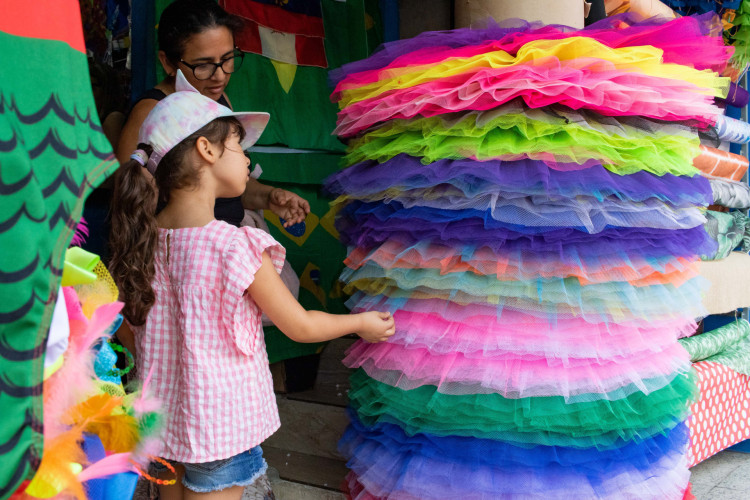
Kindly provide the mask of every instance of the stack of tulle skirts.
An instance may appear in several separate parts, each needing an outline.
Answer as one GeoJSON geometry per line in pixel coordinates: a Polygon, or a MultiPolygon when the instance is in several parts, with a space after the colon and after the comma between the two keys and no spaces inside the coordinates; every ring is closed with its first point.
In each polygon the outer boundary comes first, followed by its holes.
{"type": "Polygon", "coordinates": [[[680,499],[689,494],[686,417],[697,390],[688,355],[676,340],[695,331],[704,285],[697,273],[697,256],[714,246],[705,234],[703,208],[712,201],[710,185],[691,164],[700,151],[697,131],[713,128],[720,113],[713,99],[725,95],[730,81],[718,76],[733,50],[722,45],[720,21],[712,16],[641,20],[627,14],[608,18],[581,31],[514,20],[479,29],[426,33],[411,39],[387,44],[369,58],[331,73],[340,109],[337,134],[350,139],[345,168],[327,180],[327,190],[337,196],[337,228],[349,251],[343,276],[352,311],[393,311],[397,334],[384,344],[354,343],[343,362],[352,369],[349,416],[351,423],[339,445],[351,471],[347,478],[349,493],[356,499],[424,499],[575,498],[680,499]]]}

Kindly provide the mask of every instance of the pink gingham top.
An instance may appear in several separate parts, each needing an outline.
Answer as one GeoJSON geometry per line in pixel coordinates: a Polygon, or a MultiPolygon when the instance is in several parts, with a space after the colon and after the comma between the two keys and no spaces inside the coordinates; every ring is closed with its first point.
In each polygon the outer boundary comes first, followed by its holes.
{"type": "Polygon", "coordinates": [[[166,423],[163,433],[163,446],[159,456],[185,463],[199,463],[228,458],[258,445],[279,428],[280,424],[261,324],[261,310],[245,292],[261,264],[264,250],[270,256],[277,271],[281,270],[285,254],[283,247],[264,231],[246,227],[238,228],[215,219],[204,227],[176,229],[159,229],[153,284],[156,300],[143,327],[133,327],[141,380],[153,367],[151,389],[162,402],[166,423]]]}

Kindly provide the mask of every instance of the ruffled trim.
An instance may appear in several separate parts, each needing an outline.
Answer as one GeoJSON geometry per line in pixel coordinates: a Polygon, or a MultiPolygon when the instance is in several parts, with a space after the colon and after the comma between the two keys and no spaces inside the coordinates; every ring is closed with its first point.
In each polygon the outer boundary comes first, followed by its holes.
{"type": "Polygon", "coordinates": [[[380,74],[396,68],[432,64],[451,58],[469,57],[489,51],[502,50],[514,55],[526,43],[535,40],[559,40],[571,37],[589,37],[612,48],[645,45],[655,46],[663,51],[662,57],[665,62],[679,64],[701,70],[706,68],[720,74],[732,53],[732,49],[725,46],[722,37],[722,24],[714,14],[678,18],[664,22],[663,18],[646,18],[632,11],[608,17],[580,30],[561,25],[543,25],[538,22],[529,22],[519,19],[507,19],[499,23],[489,20],[486,28],[462,28],[449,31],[427,31],[412,38],[385,43],[366,59],[346,64],[330,72],[329,77],[336,85],[336,91],[374,81],[380,80],[380,74]]]}
{"type": "MultiPolygon", "coordinates": [[[[606,79],[616,81],[619,76],[648,77],[649,82],[642,82],[641,92],[629,93],[627,87],[621,87],[609,94],[603,88],[598,99],[590,99],[600,105],[610,98],[631,104],[639,99],[656,102],[659,91],[672,83],[676,92],[674,102],[688,101],[696,94],[721,97],[727,94],[729,79],[720,77],[711,70],[697,70],[690,66],[663,62],[663,51],[656,47],[643,45],[612,48],[592,38],[575,34],[569,37],[555,40],[528,40],[512,54],[497,48],[473,54],[466,53],[459,57],[449,57],[431,64],[407,65],[365,75],[352,75],[337,86],[332,97],[343,108],[385,94],[391,94],[400,90],[414,88],[444,79],[458,88],[471,84],[471,76],[485,72],[495,83],[509,73],[507,80],[527,84],[527,88],[542,87],[542,91],[548,95],[577,95],[589,82],[587,78],[599,76],[598,80],[606,79]],[[531,74],[516,73],[527,67],[542,74],[546,68],[558,71],[550,75],[542,75],[537,79],[531,74]],[[572,89],[560,84],[566,80],[575,83],[572,89]],[[568,69],[572,70],[571,76],[565,75],[568,69]],[[564,75],[558,81],[557,74],[564,75]],[[651,92],[653,97],[648,96],[647,91],[651,92]],[[543,87],[551,83],[551,88],[543,87]]],[[[586,105],[584,101],[570,108],[576,109],[586,105]]],[[[477,80],[473,87],[481,87],[481,81],[477,80]]],[[[631,82],[635,90],[638,80],[631,82]]],[[[669,94],[661,96],[669,101],[669,94]]]]}
{"type": "Polygon", "coordinates": [[[680,230],[664,230],[649,228],[608,228],[594,235],[572,228],[529,228],[521,226],[504,224],[485,216],[484,212],[468,210],[460,211],[450,211],[424,207],[402,208],[395,202],[390,204],[353,202],[343,208],[336,220],[336,227],[343,242],[348,245],[370,248],[389,240],[396,240],[410,245],[423,240],[459,248],[464,246],[477,247],[485,246],[496,251],[512,253],[547,253],[575,259],[580,256],[622,256],[623,262],[628,258],[657,258],[671,255],[691,259],[698,255],[709,255],[715,253],[717,246],[702,227],[680,230]]]}
{"type": "Polygon", "coordinates": [[[456,437],[441,437],[424,434],[409,436],[396,426],[382,423],[372,428],[365,427],[355,416],[350,414],[351,423],[340,443],[340,450],[349,460],[348,464],[356,475],[355,481],[360,482],[351,493],[365,492],[378,498],[557,498],[574,494],[579,498],[631,498],[627,493],[639,492],[638,498],[677,498],[686,487],[689,475],[683,455],[687,439],[686,427],[680,424],[670,432],[644,441],[632,442],[616,449],[600,451],[595,450],[540,446],[525,448],[497,441],[456,437]]]}
{"type": "Polygon", "coordinates": [[[386,161],[401,153],[424,158],[423,162],[428,163],[443,159],[469,158],[479,160],[516,160],[525,158],[543,160],[550,163],[551,168],[562,167],[570,163],[585,165],[600,163],[613,172],[622,175],[643,171],[659,175],[667,173],[690,176],[699,173],[691,162],[699,153],[699,139],[691,129],[673,124],[659,124],[635,117],[615,119],[611,117],[595,116],[582,110],[576,112],[562,108],[526,109],[515,103],[509,103],[491,111],[458,113],[410,120],[393,120],[369,132],[361,138],[352,141],[344,162],[351,164],[367,160],[386,161]]]}
{"type": "Polygon", "coordinates": [[[621,399],[609,400],[604,398],[589,402],[567,403],[562,396],[509,399],[496,394],[450,395],[440,393],[435,386],[423,386],[407,391],[381,383],[369,377],[360,368],[351,375],[350,403],[366,426],[382,423],[398,424],[407,434],[425,433],[499,439],[512,443],[537,444],[563,446],[609,448],[631,439],[644,439],[673,428],[686,417],[691,403],[698,394],[693,372],[676,375],[670,384],[647,395],[637,391],[621,399]]]}
{"type": "Polygon", "coordinates": [[[578,310],[584,313],[603,312],[614,317],[628,318],[635,316],[646,318],[660,318],[664,309],[680,310],[685,317],[698,317],[705,311],[701,303],[702,292],[708,288],[708,282],[700,276],[686,281],[679,287],[670,284],[642,286],[633,286],[626,282],[608,282],[583,285],[575,278],[541,278],[519,281],[499,280],[494,276],[482,276],[470,273],[456,273],[442,274],[432,269],[418,269],[382,268],[373,263],[368,263],[356,270],[346,269],[342,272],[340,279],[347,284],[344,290],[347,294],[357,290],[373,295],[380,294],[402,297],[413,294],[425,297],[434,297],[461,303],[480,302],[511,305],[515,308],[524,307],[534,310],[578,310]]]}
{"type": "MultiPolygon", "coordinates": [[[[703,73],[684,66],[671,66],[652,60],[637,63],[639,72],[591,54],[584,54],[573,60],[563,60],[552,55],[519,65],[496,67],[496,51],[467,60],[451,60],[398,79],[398,85],[388,80],[368,85],[367,98],[354,97],[361,89],[341,92],[343,109],[339,113],[334,134],[347,137],[389,120],[433,116],[470,110],[486,111],[520,97],[530,108],[541,108],[559,104],[574,109],[585,108],[607,116],[640,116],[660,120],[685,122],[703,129],[715,124],[722,111],[714,104],[714,97],[727,96],[729,80],[709,72],[703,73]],[[414,85],[408,82],[410,76],[421,83],[414,85]],[[444,73],[432,77],[425,75],[433,71],[444,73]],[[641,75],[640,71],[654,73],[641,75]]],[[[566,42],[578,46],[587,38],[570,38],[566,42]]],[[[557,43],[555,49],[566,50],[563,44],[557,43]]],[[[550,49],[549,42],[542,42],[550,49]]]]}
{"type": "Polygon", "coordinates": [[[406,390],[428,385],[435,386],[440,393],[453,395],[484,394],[496,393],[510,399],[534,397],[563,396],[567,402],[580,402],[601,399],[620,399],[638,391],[648,394],[669,384],[677,374],[690,370],[690,358],[683,347],[674,342],[659,352],[647,352],[633,353],[608,359],[597,359],[577,357],[549,358],[515,352],[484,352],[480,355],[460,353],[434,353],[422,347],[399,343],[397,339],[388,343],[372,344],[358,342],[348,350],[343,363],[350,368],[362,368],[371,377],[383,383],[406,390]]]}
{"type": "Polygon", "coordinates": [[[698,175],[691,177],[676,176],[669,174],[658,176],[645,172],[638,172],[624,176],[614,174],[600,165],[592,165],[582,173],[580,164],[570,164],[554,170],[542,161],[536,160],[501,161],[493,160],[481,161],[442,159],[432,163],[424,164],[418,158],[400,154],[385,162],[367,161],[355,164],[332,175],[324,183],[327,191],[335,195],[347,194],[356,198],[363,198],[369,195],[395,188],[401,191],[424,188],[444,184],[448,184],[460,190],[468,199],[489,184],[508,197],[540,196],[573,198],[580,195],[592,196],[597,199],[613,197],[622,200],[641,201],[657,199],[676,207],[685,207],[698,205],[707,206],[713,202],[712,193],[708,180],[698,175]]]}
{"type": "Polygon", "coordinates": [[[582,285],[615,281],[626,281],[635,286],[670,283],[677,286],[698,275],[698,259],[676,258],[669,256],[648,259],[637,256],[630,258],[626,256],[579,256],[572,248],[565,257],[558,254],[506,252],[501,248],[496,251],[487,247],[473,247],[455,248],[423,241],[408,246],[397,240],[388,240],[371,250],[358,247],[350,249],[345,265],[354,271],[371,262],[382,268],[433,269],[443,274],[468,272],[478,275],[494,276],[499,280],[528,280],[542,278],[559,278],[576,277],[582,285]]]}
{"type": "Polygon", "coordinates": [[[396,322],[396,334],[388,341],[426,350],[436,355],[461,353],[472,358],[490,358],[500,355],[514,354],[519,358],[526,357],[555,358],[564,362],[570,358],[590,358],[596,360],[606,360],[617,357],[660,352],[674,345],[676,339],[694,334],[697,326],[694,320],[685,318],[656,322],[639,321],[620,323],[590,323],[581,318],[540,318],[506,309],[496,315],[483,314],[484,310],[475,305],[463,306],[431,300],[411,300],[397,304],[367,296],[367,300],[361,300],[353,305],[353,312],[372,310],[391,310],[396,322]],[[431,307],[442,311],[445,316],[429,311],[431,307]]]}
{"type": "MultiPolygon", "coordinates": [[[[591,233],[599,232],[608,227],[645,227],[663,229],[688,229],[705,223],[705,217],[697,207],[674,208],[658,200],[647,200],[643,202],[624,201],[610,198],[604,199],[583,195],[572,198],[550,198],[546,196],[533,196],[529,197],[507,196],[495,187],[487,186],[485,190],[474,193],[472,197],[467,197],[459,190],[450,186],[441,185],[431,188],[402,191],[392,190],[356,198],[365,202],[382,201],[386,203],[397,202],[403,208],[424,207],[459,211],[468,209],[480,211],[496,221],[511,225],[534,227],[576,227],[591,233]]],[[[345,203],[355,197],[343,196],[334,201],[334,205],[345,203]]]]}

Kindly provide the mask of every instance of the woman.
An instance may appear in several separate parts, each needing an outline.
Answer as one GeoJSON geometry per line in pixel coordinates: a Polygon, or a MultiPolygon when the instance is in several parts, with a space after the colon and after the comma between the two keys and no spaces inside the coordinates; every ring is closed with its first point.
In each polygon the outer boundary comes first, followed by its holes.
{"type": "MultiPolygon", "coordinates": [[[[126,163],[137,146],[138,131],[146,117],[158,101],[175,91],[175,73],[180,68],[191,85],[203,94],[230,108],[231,104],[224,91],[232,74],[241,65],[244,54],[235,48],[234,35],[242,26],[242,21],[226,12],[213,0],[177,0],[163,11],[158,27],[159,59],[168,76],[152,89],[146,92],[134,106],[122,130],[116,153],[120,163],[126,163]]],[[[242,197],[217,200],[215,214],[217,219],[239,226],[244,217],[244,210],[269,209],[285,220],[285,226],[302,222],[310,209],[308,202],[292,192],[262,184],[252,179],[242,197]]]]}

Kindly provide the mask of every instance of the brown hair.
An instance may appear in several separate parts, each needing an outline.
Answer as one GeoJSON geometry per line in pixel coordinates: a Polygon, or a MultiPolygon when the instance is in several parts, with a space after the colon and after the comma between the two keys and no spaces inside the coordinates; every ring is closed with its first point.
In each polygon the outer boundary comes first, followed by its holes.
{"type": "Polygon", "coordinates": [[[219,27],[226,27],[236,37],[237,33],[243,28],[243,19],[228,13],[219,6],[215,0],[177,0],[165,8],[160,17],[158,28],[158,41],[159,49],[163,51],[171,63],[176,65],[182,57],[187,41],[193,36],[207,30],[219,27]]]}
{"type": "MultiPolygon", "coordinates": [[[[151,283],[155,270],[154,261],[158,234],[156,221],[157,191],[164,202],[168,202],[170,191],[197,185],[199,181],[199,165],[195,163],[189,153],[200,137],[204,137],[214,144],[223,146],[232,133],[239,133],[240,140],[244,139],[245,131],[235,117],[222,117],[214,120],[189,136],[171,149],[160,161],[153,178],[145,175],[143,166],[133,159],[121,166],[116,175],[112,209],[112,228],[110,235],[111,260],[109,270],[120,292],[120,300],[124,302],[123,314],[129,323],[136,326],[144,325],[148,313],[155,301],[155,296],[151,283]]],[[[139,144],[138,148],[150,155],[153,149],[148,144],[139,144]]]]}

